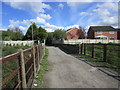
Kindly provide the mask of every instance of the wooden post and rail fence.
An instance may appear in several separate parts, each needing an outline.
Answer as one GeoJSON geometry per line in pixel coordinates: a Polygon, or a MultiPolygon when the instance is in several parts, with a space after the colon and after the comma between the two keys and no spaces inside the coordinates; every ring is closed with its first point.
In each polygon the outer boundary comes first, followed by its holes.
{"type": "Polygon", "coordinates": [[[82,55],[87,56],[89,59],[89,57],[94,59],[97,60],[93,62],[103,62],[105,66],[106,65],[108,67],[109,67],[115,70],[116,68],[116,72],[117,70],[120,75],[120,44],[100,44],[90,43],[92,44],[85,43],[87,44],[84,43],[82,44],[80,44],[79,47],[80,51],[79,49],[79,54],[82,55]]]}
{"type": "Polygon", "coordinates": [[[2,71],[1,69],[2,73],[2,81],[0,83],[0,87],[1,89],[8,88],[18,89],[19,88],[31,88],[33,84],[34,80],[35,76],[36,78],[36,73],[39,71],[40,67],[40,61],[44,55],[45,51],[45,45],[41,44],[37,45],[35,45],[31,48],[26,50],[20,50],[20,52],[16,53],[6,57],[2,58],[2,60],[0,60],[0,64],[2,65],[2,71]]]}

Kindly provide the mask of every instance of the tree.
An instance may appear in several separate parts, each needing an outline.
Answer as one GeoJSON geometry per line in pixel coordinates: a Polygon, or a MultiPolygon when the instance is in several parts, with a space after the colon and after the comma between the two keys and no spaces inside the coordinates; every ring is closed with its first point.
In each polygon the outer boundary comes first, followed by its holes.
{"type": "Polygon", "coordinates": [[[40,26],[37,32],[37,33],[36,37],[37,35],[36,39],[39,40],[41,41],[39,42],[43,42],[43,40],[47,39],[48,35],[45,29],[40,26]]]}
{"type": "Polygon", "coordinates": [[[19,28],[16,28],[11,31],[13,31],[12,40],[16,40],[14,41],[18,40],[22,40],[23,36],[24,36],[22,32],[19,28]]]}
{"type": "Polygon", "coordinates": [[[9,28],[7,31],[2,31],[2,40],[14,40],[14,41],[18,40],[22,40],[23,36],[23,34],[21,30],[17,28],[13,29],[10,30],[9,28]],[[16,31],[16,29],[17,29],[17,30],[16,31]]]}
{"type": "Polygon", "coordinates": [[[53,32],[48,32],[48,36],[46,42],[47,45],[52,45],[53,36],[53,32]]]}
{"type": "Polygon", "coordinates": [[[37,25],[34,23],[31,25],[30,25],[27,31],[27,32],[24,37],[23,40],[32,40],[32,29],[33,31],[33,40],[36,40],[36,36],[38,29],[37,25]]]}
{"type": "Polygon", "coordinates": [[[48,35],[47,34],[46,30],[40,26],[39,29],[35,23],[34,23],[31,25],[30,26],[27,31],[26,35],[24,36],[23,40],[32,40],[32,29],[33,31],[33,40],[40,40],[40,42],[44,42],[42,41],[47,38],[48,35]]]}
{"type": "Polygon", "coordinates": [[[53,32],[53,37],[56,39],[61,39],[66,38],[66,32],[64,30],[58,29],[53,32]]]}

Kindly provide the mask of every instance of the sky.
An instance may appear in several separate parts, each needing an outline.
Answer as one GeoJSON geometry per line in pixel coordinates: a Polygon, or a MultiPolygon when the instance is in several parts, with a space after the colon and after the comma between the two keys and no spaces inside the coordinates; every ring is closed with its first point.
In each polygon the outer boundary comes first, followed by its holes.
{"type": "Polygon", "coordinates": [[[0,14],[2,18],[2,23],[0,24],[0,28],[4,30],[8,29],[8,28],[12,29],[18,27],[16,28],[20,28],[24,34],[26,33],[27,29],[33,22],[37,24],[38,27],[41,26],[47,30],[47,32],[52,32],[57,29],[64,29],[66,30],[75,27],[79,28],[78,27],[80,26],[86,29],[86,32],[90,26],[112,26],[116,28],[117,28],[118,22],[118,2],[114,0],[108,0],[108,2],[95,2],[94,0],[80,1],[79,0],[75,2],[72,1],[70,2],[67,0],[63,2],[64,1],[60,1],[52,2],[54,1],[49,2],[45,1],[46,2],[40,1],[30,1],[26,0],[18,2],[12,1],[7,1],[3,0],[0,4],[1,8],[0,7],[2,13],[0,14]]]}

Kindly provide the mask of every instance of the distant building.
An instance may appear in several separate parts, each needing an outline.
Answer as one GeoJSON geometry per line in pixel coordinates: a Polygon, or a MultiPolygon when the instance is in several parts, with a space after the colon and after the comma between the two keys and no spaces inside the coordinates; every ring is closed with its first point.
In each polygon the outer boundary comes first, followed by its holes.
{"type": "Polygon", "coordinates": [[[66,39],[81,39],[85,38],[85,35],[83,30],[81,29],[75,28],[71,28],[73,29],[68,29],[70,30],[66,31],[67,37],[66,35],[66,39]]]}
{"type": "Polygon", "coordinates": [[[117,39],[120,40],[120,28],[115,29],[117,30],[117,39]]]}
{"type": "MultiPolygon", "coordinates": [[[[117,40],[118,38],[118,32],[117,31],[119,30],[117,30],[111,26],[90,26],[89,30],[88,31],[87,38],[90,39],[104,39],[113,40],[117,40]]],[[[119,36],[119,38],[120,38],[120,37],[119,36]]]]}

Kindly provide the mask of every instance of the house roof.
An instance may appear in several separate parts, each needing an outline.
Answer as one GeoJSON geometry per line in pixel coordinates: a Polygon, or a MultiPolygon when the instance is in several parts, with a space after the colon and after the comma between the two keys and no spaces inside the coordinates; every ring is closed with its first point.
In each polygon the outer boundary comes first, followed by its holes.
{"type": "Polygon", "coordinates": [[[118,31],[116,29],[111,26],[90,26],[91,29],[95,31],[118,31]]]}
{"type": "Polygon", "coordinates": [[[120,31],[120,28],[116,28],[117,31],[120,31]]]}
{"type": "Polygon", "coordinates": [[[67,31],[66,30],[67,35],[67,39],[78,39],[80,36],[80,32],[81,34],[82,30],[77,28],[73,28],[71,29],[67,31]]]}

